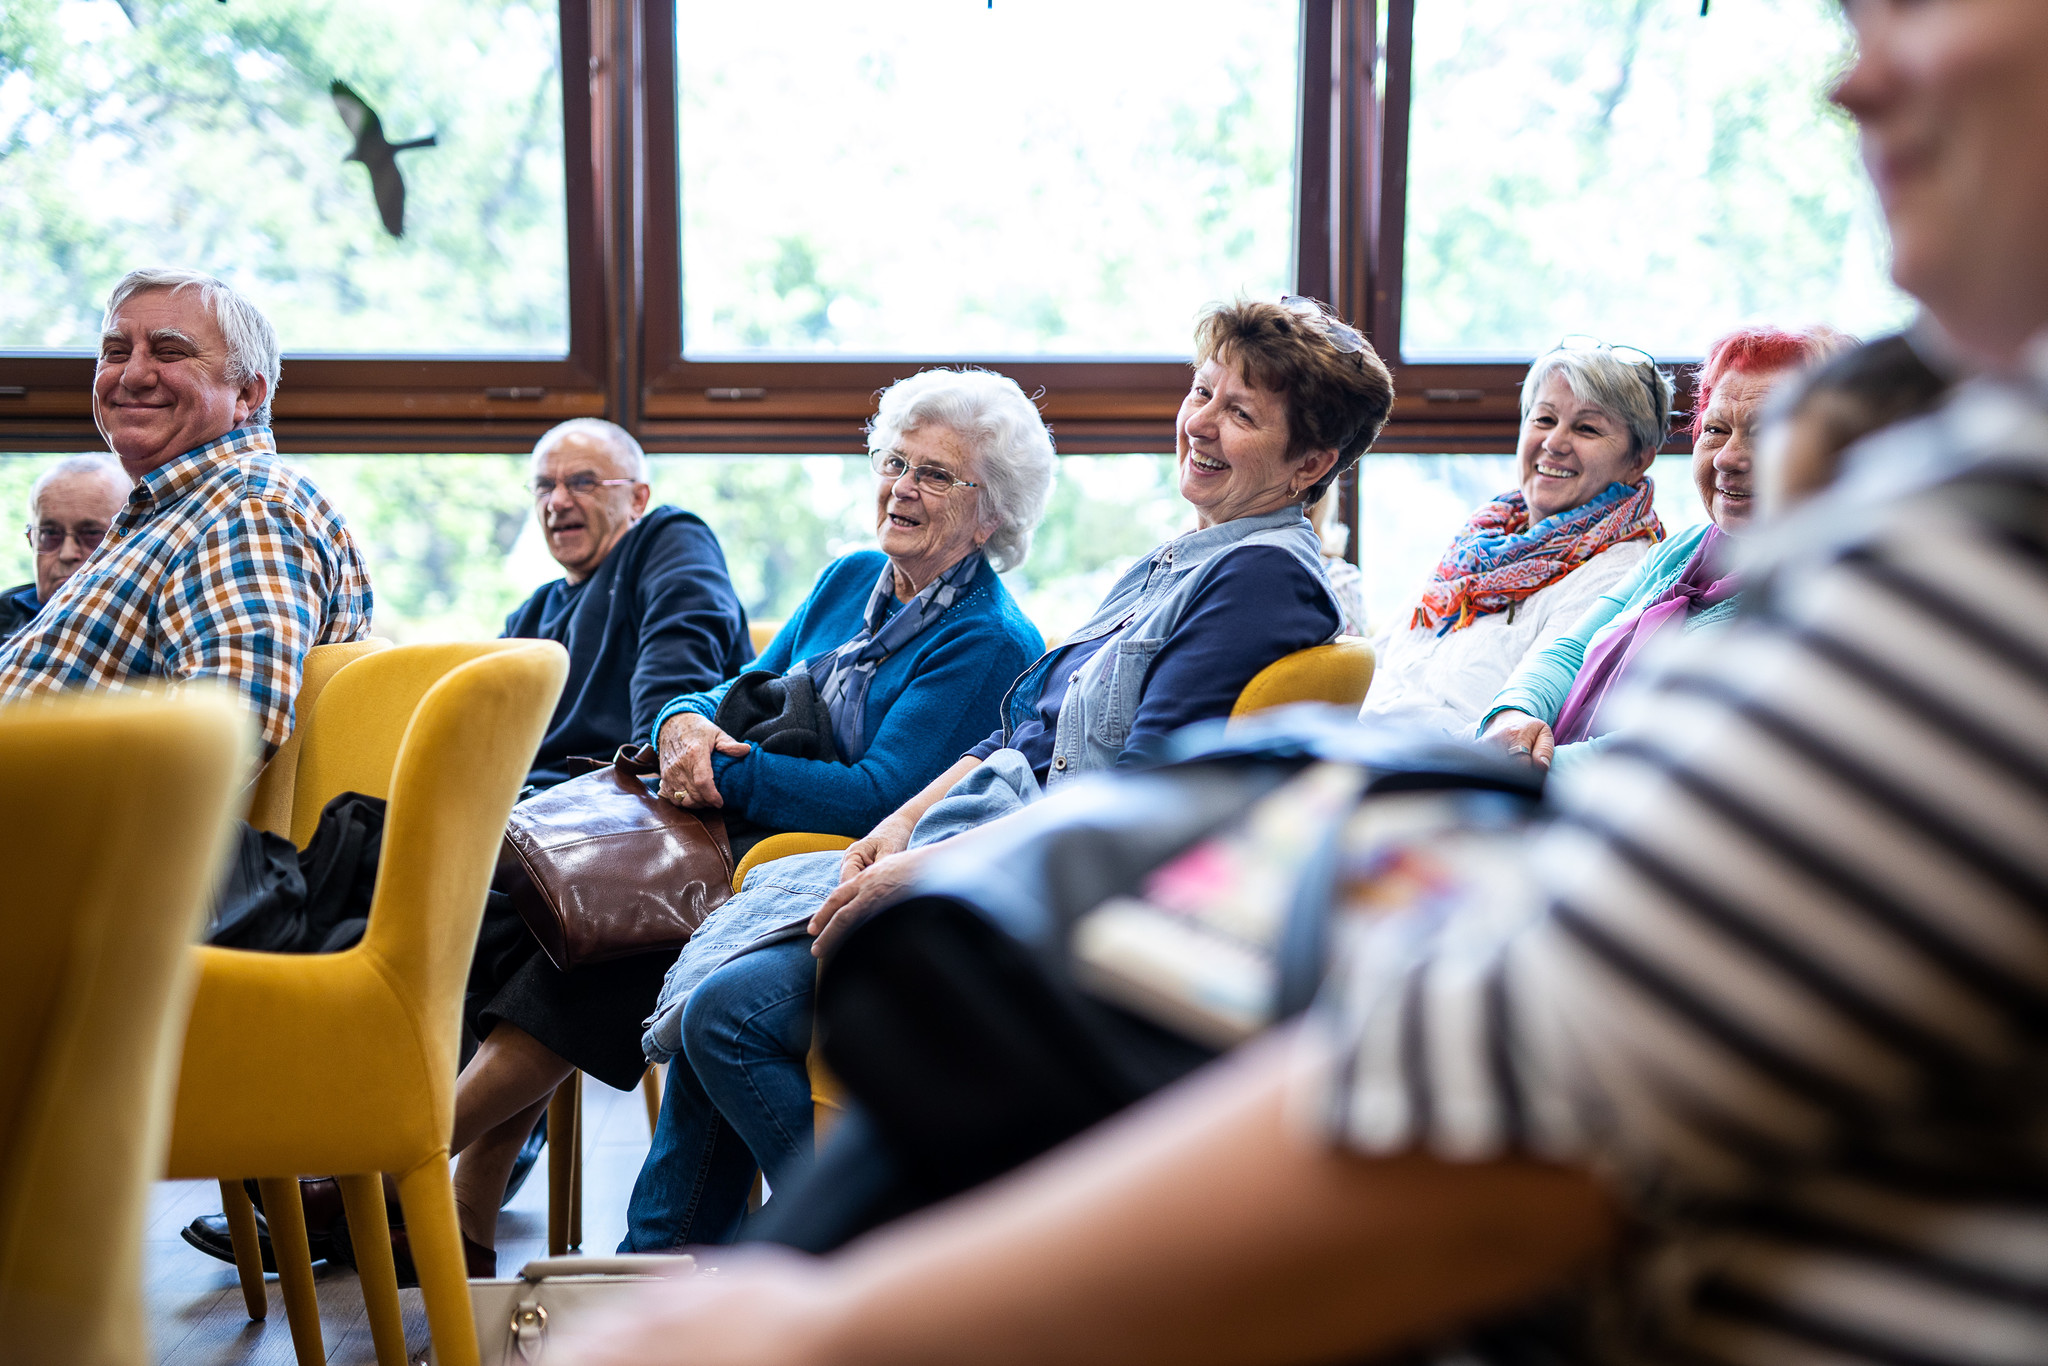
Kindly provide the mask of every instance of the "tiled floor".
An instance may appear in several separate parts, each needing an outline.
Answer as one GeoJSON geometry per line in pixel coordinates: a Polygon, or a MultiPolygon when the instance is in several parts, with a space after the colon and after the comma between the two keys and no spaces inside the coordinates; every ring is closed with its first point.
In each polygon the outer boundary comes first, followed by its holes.
{"type": "MultiPolygon", "coordinates": [[[[198,1253],[183,1242],[178,1231],[199,1215],[219,1212],[219,1190],[213,1181],[159,1182],[145,1236],[145,1289],[158,1363],[170,1366],[294,1366],[296,1359],[276,1278],[268,1278],[270,1313],[262,1322],[247,1318],[234,1267],[198,1253]]],[[[586,1077],[584,1097],[584,1251],[608,1254],[623,1236],[627,1196],[647,1149],[648,1133],[644,1104],[639,1093],[621,1093],[586,1077]]],[[[356,1273],[321,1263],[315,1267],[326,1359],[335,1366],[373,1366],[375,1359],[356,1273]]],[[[499,1216],[499,1274],[512,1274],[529,1259],[546,1255],[547,1184],[545,1154],[517,1199],[499,1216]]],[[[426,1349],[427,1329],[417,1290],[400,1291],[410,1353],[415,1359],[426,1349]]]]}

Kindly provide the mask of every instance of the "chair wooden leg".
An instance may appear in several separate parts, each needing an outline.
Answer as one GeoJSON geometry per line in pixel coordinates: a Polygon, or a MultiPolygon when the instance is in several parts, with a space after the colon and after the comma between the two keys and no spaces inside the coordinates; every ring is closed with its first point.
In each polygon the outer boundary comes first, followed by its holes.
{"type": "Polygon", "coordinates": [[[267,1318],[267,1296],[261,1262],[260,1243],[252,1204],[240,1180],[222,1180],[219,1184],[234,1251],[237,1269],[248,1315],[253,1321],[267,1318]]]}
{"type": "Polygon", "coordinates": [[[447,1159],[445,1151],[399,1179],[399,1191],[409,1243],[419,1281],[437,1362],[442,1366],[479,1366],[478,1342],[447,1159]]]}
{"type": "Polygon", "coordinates": [[[570,1171],[569,1218],[567,1242],[571,1251],[580,1251],[582,1245],[583,1181],[584,1166],[581,1087],[579,1078],[578,1092],[575,1099],[576,1126],[573,1158],[570,1171]]]}
{"type": "Polygon", "coordinates": [[[650,1137],[655,1132],[663,1096],[666,1064],[656,1064],[649,1067],[642,1078],[641,1089],[645,1104],[650,1137]]]}
{"type": "Polygon", "coordinates": [[[564,1256],[570,1247],[571,1215],[575,1171],[580,1165],[579,1105],[581,1074],[573,1071],[555,1092],[548,1106],[548,1155],[549,1203],[548,1241],[550,1256],[564,1256]]]}
{"type": "Polygon", "coordinates": [[[338,1177],[356,1257],[358,1274],[379,1366],[407,1366],[406,1346],[381,1178],[377,1173],[338,1177]]]}
{"type": "Polygon", "coordinates": [[[288,1321],[299,1366],[324,1366],[325,1357],[304,1214],[295,1177],[259,1179],[288,1321]]]}

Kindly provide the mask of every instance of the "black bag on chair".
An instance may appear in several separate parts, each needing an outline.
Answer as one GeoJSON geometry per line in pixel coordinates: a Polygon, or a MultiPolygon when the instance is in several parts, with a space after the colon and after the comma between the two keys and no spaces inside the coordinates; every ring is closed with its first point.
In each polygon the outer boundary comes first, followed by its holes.
{"type": "MultiPolygon", "coordinates": [[[[872,1228],[1009,1171],[1216,1057],[1220,1049],[1092,991],[1075,967],[1075,923],[1113,897],[1133,895],[1155,869],[1245,816],[1246,810],[1314,762],[1357,765],[1360,795],[1452,789],[1500,792],[1531,806],[1541,793],[1541,772],[1465,745],[1377,734],[1331,712],[1329,719],[1294,713],[1223,735],[1219,726],[1185,736],[1177,763],[1078,785],[1009,819],[934,866],[912,895],[852,929],[820,975],[816,1027],[825,1059],[855,1102],[805,1180],[770,1200],[748,1236],[823,1253],[872,1228]]],[[[1334,821],[1301,863],[1275,948],[1275,1019],[1304,1010],[1323,978],[1340,822],[1334,821]]]]}

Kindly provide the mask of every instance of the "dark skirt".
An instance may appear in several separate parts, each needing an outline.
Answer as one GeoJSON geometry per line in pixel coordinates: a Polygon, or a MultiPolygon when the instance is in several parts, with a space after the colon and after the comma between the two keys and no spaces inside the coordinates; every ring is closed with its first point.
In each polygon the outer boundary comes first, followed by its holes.
{"type": "Polygon", "coordinates": [[[634,955],[565,972],[555,967],[503,894],[490,895],[472,964],[465,1000],[465,1023],[480,1041],[501,1021],[514,1025],[581,1070],[622,1091],[636,1088],[647,1065],[640,1046],[644,1020],[652,1011],[667,971],[677,958],[674,950],[634,955]]]}

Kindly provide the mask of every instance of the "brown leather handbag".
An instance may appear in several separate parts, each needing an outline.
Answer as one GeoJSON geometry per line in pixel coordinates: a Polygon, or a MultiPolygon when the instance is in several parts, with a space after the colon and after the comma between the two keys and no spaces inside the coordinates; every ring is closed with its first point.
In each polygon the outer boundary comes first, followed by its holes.
{"type": "Polygon", "coordinates": [[[684,810],[660,798],[641,779],[659,770],[650,746],[624,746],[611,763],[517,804],[508,826],[494,886],[510,895],[513,905],[553,963],[563,970],[644,952],[681,949],[701,922],[729,897],[734,866],[724,822],[715,809],[684,810]]]}

